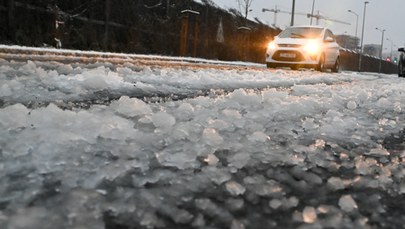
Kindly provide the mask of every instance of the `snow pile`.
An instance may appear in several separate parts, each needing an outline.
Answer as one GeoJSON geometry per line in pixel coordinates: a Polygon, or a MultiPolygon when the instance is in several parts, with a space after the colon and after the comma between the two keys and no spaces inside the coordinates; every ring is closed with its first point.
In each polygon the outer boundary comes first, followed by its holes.
{"type": "Polygon", "coordinates": [[[206,70],[138,67],[128,64],[124,66],[82,65],[68,65],[38,62],[19,63],[3,61],[0,67],[0,223],[8,228],[74,228],[259,228],[265,226],[277,228],[361,228],[399,226],[404,219],[401,213],[403,201],[396,200],[405,192],[403,161],[405,156],[403,143],[405,82],[395,76],[349,73],[330,74],[311,71],[267,70],[230,71],[211,69],[206,70]]]}

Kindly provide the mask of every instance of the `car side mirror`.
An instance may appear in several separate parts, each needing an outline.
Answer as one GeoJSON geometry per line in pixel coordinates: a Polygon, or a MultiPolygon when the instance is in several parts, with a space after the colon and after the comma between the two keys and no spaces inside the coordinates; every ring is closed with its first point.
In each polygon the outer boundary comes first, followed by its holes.
{"type": "Polygon", "coordinates": [[[398,51],[403,52],[405,52],[405,48],[403,47],[399,48],[398,47],[398,51]]]}
{"type": "Polygon", "coordinates": [[[325,42],[332,42],[335,40],[331,37],[327,37],[326,39],[325,37],[325,42]]]}

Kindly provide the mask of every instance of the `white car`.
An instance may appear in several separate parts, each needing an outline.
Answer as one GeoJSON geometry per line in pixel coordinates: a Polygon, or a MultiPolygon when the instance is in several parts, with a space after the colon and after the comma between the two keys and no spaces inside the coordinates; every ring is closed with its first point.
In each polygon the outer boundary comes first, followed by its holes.
{"type": "Polygon", "coordinates": [[[336,42],[334,35],[329,29],[318,26],[294,26],[287,28],[275,37],[273,41],[268,44],[266,55],[266,59],[267,67],[271,68],[276,67],[289,67],[293,69],[304,68],[314,68],[320,71],[324,71],[329,68],[333,72],[338,72],[340,67],[339,51],[340,47],[336,42]]]}

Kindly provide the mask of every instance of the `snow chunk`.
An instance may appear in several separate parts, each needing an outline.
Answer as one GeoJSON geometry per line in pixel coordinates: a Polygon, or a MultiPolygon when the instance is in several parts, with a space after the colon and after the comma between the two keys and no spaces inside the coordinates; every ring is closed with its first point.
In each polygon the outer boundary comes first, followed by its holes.
{"type": "Polygon", "coordinates": [[[73,71],[73,67],[70,65],[59,65],[57,69],[57,72],[60,74],[64,74],[66,75],[72,72],[73,71]]]}
{"type": "Polygon", "coordinates": [[[239,169],[243,168],[249,161],[250,159],[250,154],[248,153],[241,152],[229,157],[228,159],[229,165],[239,169]]]}
{"type": "Polygon", "coordinates": [[[202,170],[207,177],[213,182],[218,185],[230,180],[231,178],[231,176],[227,170],[211,166],[207,166],[202,169],[202,170]]]}
{"type": "Polygon", "coordinates": [[[384,147],[380,145],[379,147],[371,149],[369,152],[363,154],[366,154],[364,155],[377,156],[389,156],[390,154],[384,147]]]}
{"type": "Polygon", "coordinates": [[[289,198],[282,197],[284,198],[280,199],[273,199],[269,202],[269,206],[274,209],[276,209],[280,208],[285,210],[288,209],[292,208],[297,206],[299,202],[298,198],[294,196],[293,196],[289,198]]]}
{"type": "Polygon", "coordinates": [[[252,135],[248,137],[249,141],[254,142],[265,142],[271,139],[270,138],[269,136],[268,136],[264,133],[260,131],[257,131],[252,134],[252,135]]]}
{"type": "Polygon", "coordinates": [[[230,95],[231,98],[235,100],[239,103],[242,104],[246,104],[251,105],[260,104],[262,100],[261,96],[260,96],[256,94],[248,94],[246,91],[242,89],[237,89],[239,90],[236,90],[232,93],[230,95]]]}
{"type": "Polygon", "coordinates": [[[158,112],[152,115],[152,121],[155,127],[160,128],[164,128],[164,129],[172,127],[176,122],[175,118],[171,115],[167,113],[163,112],[158,112]]]}
{"type": "Polygon", "coordinates": [[[278,209],[281,205],[282,207],[282,201],[281,201],[278,199],[273,199],[269,202],[269,206],[273,209],[278,209]]]}
{"type": "Polygon", "coordinates": [[[116,111],[121,114],[127,117],[133,117],[141,115],[151,114],[152,112],[151,108],[144,102],[136,98],[130,98],[127,96],[122,96],[118,101],[114,102],[111,106],[116,106],[116,111]]]}
{"type": "Polygon", "coordinates": [[[13,129],[27,126],[27,116],[29,113],[29,111],[24,105],[20,104],[14,104],[16,105],[9,106],[3,109],[0,109],[0,124],[8,129],[13,129]]]}
{"type": "Polygon", "coordinates": [[[392,102],[389,99],[385,98],[381,98],[377,101],[376,105],[383,109],[387,109],[388,110],[392,108],[393,106],[392,102]]]}
{"type": "Polygon", "coordinates": [[[219,160],[214,154],[210,154],[204,159],[204,163],[205,161],[208,165],[212,165],[214,166],[218,164],[219,160]]]}
{"type": "Polygon", "coordinates": [[[182,103],[178,108],[177,110],[178,116],[181,120],[186,120],[192,118],[194,112],[194,108],[191,104],[187,103],[182,103]]]}
{"type": "Polygon", "coordinates": [[[357,103],[354,101],[349,101],[346,106],[349,110],[355,110],[357,107],[357,103]]]}
{"type": "Polygon", "coordinates": [[[246,228],[244,224],[242,224],[244,223],[238,220],[233,220],[231,226],[231,228],[229,229],[244,229],[246,228]]]}
{"type": "Polygon", "coordinates": [[[342,210],[346,212],[350,212],[358,208],[357,204],[356,203],[352,197],[351,195],[343,195],[339,200],[339,205],[342,210]]]}
{"type": "Polygon", "coordinates": [[[244,194],[244,193],[246,190],[246,188],[240,184],[234,181],[230,181],[225,184],[226,189],[231,195],[236,196],[244,194]]]}
{"type": "Polygon", "coordinates": [[[221,144],[223,142],[223,138],[220,135],[215,129],[211,128],[205,128],[203,131],[203,135],[202,137],[205,142],[209,145],[213,146],[217,146],[221,144]]]}
{"type": "Polygon", "coordinates": [[[327,184],[328,186],[334,190],[341,190],[345,188],[344,182],[340,178],[336,177],[332,177],[328,179],[327,184]]]}
{"type": "Polygon", "coordinates": [[[303,219],[304,222],[307,223],[313,223],[317,220],[317,216],[316,209],[313,207],[308,206],[306,207],[305,207],[302,213],[303,219]]]}
{"type": "Polygon", "coordinates": [[[231,119],[241,119],[242,117],[242,116],[238,110],[228,109],[226,109],[221,112],[226,116],[231,119]]]}
{"type": "Polygon", "coordinates": [[[11,96],[13,94],[12,90],[9,85],[5,84],[3,85],[1,85],[0,88],[0,96],[11,96]]]}

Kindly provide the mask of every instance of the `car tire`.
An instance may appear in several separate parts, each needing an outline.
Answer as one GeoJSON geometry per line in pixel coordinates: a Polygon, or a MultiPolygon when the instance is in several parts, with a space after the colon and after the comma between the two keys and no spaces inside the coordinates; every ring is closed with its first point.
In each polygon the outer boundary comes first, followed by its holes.
{"type": "Polygon", "coordinates": [[[297,65],[294,65],[290,66],[291,70],[298,70],[299,66],[297,65]]]}
{"type": "Polygon", "coordinates": [[[336,61],[332,69],[331,70],[332,72],[337,73],[339,72],[340,68],[340,60],[339,56],[336,60],[336,61]]]}
{"type": "Polygon", "coordinates": [[[403,64],[403,60],[402,62],[401,58],[398,64],[398,76],[401,77],[405,77],[404,67],[403,64]]]}
{"type": "Polygon", "coordinates": [[[316,70],[321,72],[325,71],[325,57],[323,53],[320,58],[317,67],[316,65],[316,70]]]}
{"type": "Polygon", "coordinates": [[[277,64],[271,63],[267,63],[267,68],[277,68],[278,67],[277,64]]]}

